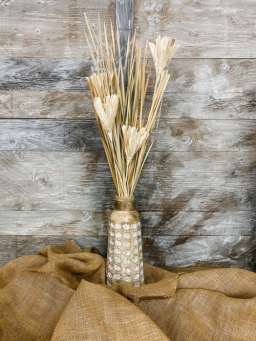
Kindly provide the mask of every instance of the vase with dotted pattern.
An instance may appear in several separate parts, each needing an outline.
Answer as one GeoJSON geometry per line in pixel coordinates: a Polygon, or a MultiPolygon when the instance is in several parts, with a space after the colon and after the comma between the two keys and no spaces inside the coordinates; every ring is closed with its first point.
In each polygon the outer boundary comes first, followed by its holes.
{"type": "Polygon", "coordinates": [[[144,284],[143,258],[142,249],[141,226],[139,213],[135,208],[135,201],[134,196],[124,197],[115,196],[115,207],[110,216],[109,221],[108,240],[107,263],[106,270],[107,284],[111,285],[119,283],[129,283],[136,287],[144,284]]]}

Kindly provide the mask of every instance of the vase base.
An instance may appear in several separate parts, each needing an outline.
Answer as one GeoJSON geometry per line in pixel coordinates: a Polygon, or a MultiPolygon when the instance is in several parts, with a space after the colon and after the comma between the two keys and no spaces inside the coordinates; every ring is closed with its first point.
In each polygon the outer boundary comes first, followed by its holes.
{"type": "Polygon", "coordinates": [[[111,285],[119,283],[129,283],[136,287],[144,284],[143,258],[142,251],[141,226],[140,222],[130,224],[126,223],[120,224],[111,222],[110,220],[109,229],[108,250],[106,274],[107,278],[107,285],[111,285]]]}

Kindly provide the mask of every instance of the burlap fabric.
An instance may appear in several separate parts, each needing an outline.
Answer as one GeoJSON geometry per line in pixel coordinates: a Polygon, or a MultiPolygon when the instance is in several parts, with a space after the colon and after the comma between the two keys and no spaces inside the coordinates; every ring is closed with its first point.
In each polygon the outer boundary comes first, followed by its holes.
{"type": "Polygon", "coordinates": [[[146,285],[135,288],[127,284],[121,284],[110,287],[105,286],[105,261],[94,248],[81,250],[75,242],[71,241],[59,247],[49,246],[39,251],[37,255],[25,256],[16,259],[0,268],[0,341],[44,341],[48,340],[57,341],[99,341],[165,340],[180,341],[223,341],[245,341],[256,340],[256,274],[245,270],[237,269],[209,269],[203,270],[191,269],[181,274],[175,269],[171,272],[145,264],[145,277],[146,285]]]}

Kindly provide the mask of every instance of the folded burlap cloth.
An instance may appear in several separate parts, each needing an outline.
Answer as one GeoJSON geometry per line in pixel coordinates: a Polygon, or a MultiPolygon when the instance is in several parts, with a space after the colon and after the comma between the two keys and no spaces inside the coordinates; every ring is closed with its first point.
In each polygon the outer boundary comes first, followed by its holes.
{"type": "Polygon", "coordinates": [[[135,341],[144,340],[201,341],[208,340],[215,341],[256,340],[256,274],[245,270],[237,269],[212,269],[191,271],[183,273],[171,272],[145,264],[144,268],[146,285],[135,288],[128,284],[121,284],[110,287],[105,285],[105,262],[95,248],[81,249],[73,240],[58,247],[50,246],[40,250],[37,255],[19,257],[0,268],[0,341],[33,341],[37,340],[68,341],[99,341],[135,341]]]}

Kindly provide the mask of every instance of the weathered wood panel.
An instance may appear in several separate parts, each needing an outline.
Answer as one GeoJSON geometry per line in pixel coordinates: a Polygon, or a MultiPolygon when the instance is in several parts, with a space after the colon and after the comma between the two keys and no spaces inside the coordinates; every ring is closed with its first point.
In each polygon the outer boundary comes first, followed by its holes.
{"type": "Polygon", "coordinates": [[[71,240],[75,240],[81,248],[85,248],[93,246],[97,248],[102,254],[102,255],[106,257],[107,241],[107,236],[82,236],[84,235],[76,236],[64,236],[66,235],[58,236],[20,236],[16,236],[17,248],[16,247],[17,253],[17,257],[22,255],[35,254],[42,248],[46,246],[51,245],[57,246],[71,240]]]}
{"type": "Polygon", "coordinates": [[[1,1],[0,24],[0,29],[1,33],[0,40],[0,55],[3,57],[38,57],[57,58],[61,57],[68,58],[85,58],[88,54],[88,50],[83,30],[86,26],[84,16],[84,12],[86,12],[96,31],[98,28],[98,13],[103,21],[109,22],[110,18],[114,24],[115,20],[115,0],[96,0],[92,1],[80,0],[64,0],[60,1],[56,0],[38,0],[34,1],[28,0],[21,0],[17,1],[7,0],[1,1]]]}
{"type": "MultiPolygon", "coordinates": [[[[167,91],[181,93],[192,92],[209,93],[213,96],[219,92],[223,93],[238,92],[256,92],[256,59],[173,59],[168,67],[171,76],[167,87],[167,91]]],[[[86,77],[91,75],[91,62],[87,59],[64,59],[28,58],[0,58],[0,65],[1,74],[0,83],[0,90],[28,90],[61,91],[88,91],[88,86],[86,81],[86,77]]]]}
{"type": "Polygon", "coordinates": [[[24,150],[63,151],[70,151],[75,150],[79,151],[92,150],[102,150],[102,144],[97,128],[96,120],[39,120],[7,119],[5,120],[1,120],[1,128],[3,132],[0,136],[0,150],[24,150]]]}
{"type": "MultiPolygon", "coordinates": [[[[150,153],[135,193],[139,210],[162,210],[167,220],[171,211],[224,211],[232,212],[240,210],[254,210],[256,200],[256,183],[255,179],[256,155],[252,152],[225,153],[221,152],[176,152],[150,153]]],[[[34,151],[0,151],[0,210],[87,210],[101,210],[112,209],[115,192],[107,162],[103,151],[99,153],[95,152],[35,152],[34,151]]]]}
{"type": "Polygon", "coordinates": [[[223,92],[207,93],[208,94],[200,93],[175,93],[167,92],[164,96],[162,105],[161,118],[167,118],[171,119],[176,118],[188,118],[190,117],[196,119],[223,119],[227,120],[244,119],[256,119],[256,93],[253,92],[249,93],[244,92],[236,93],[232,92],[228,93],[223,92]]]}
{"type": "MultiPolygon", "coordinates": [[[[256,127],[255,120],[200,120],[187,117],[182,119],[161,119],[159,125],[158,130],[153,131],[152,138],[155,142],[152,151],[156,152],[161,151],[249,151],[255,151],[256,127]]],[[[31,119],[27,120],[21,119],[1,119],[0,150],[14,150],[55,151],[103,151],[102,144],[98,130],[96,120],[53,120],[49,119],[39,120],[31,119]]]]}
{"type": "MultiPolygon", "coordinates": [[[[127,48],[128,41],[130,41],[133,35],[134,21],[134,0],[116,0],[116,25],[118,29],[119,33],[119,41],[122,64],[124,65],[125,64],[127,48]]],[[[120,56],[116,55],[116,59],[118,60],[120,56]]],[[[127,83],[127,80],[124,82],[127,83]]]]}
{"type": "Polygon", "coordinates": [[[38,251],[46,246],[51,245],[57,246],[71,240],[76,240],[80,247],[84,248],[94,246],[106,257],[107,240],[107,236],[69,236],[61,235],[51,236],[38,236],[34,235],[30,236],[23,236],[17,235],[15,236],[1,236],[0,241],[0,266],[2,266],[13,259],[21,256],[26,255],[37,254],[38,251]]]}
{"type": "MultiPolygon", "coordinates": [[[[215,236],[181,236],[157,236],[152,237],[144,237],[143,241],[144,261],[157,266],[180,267],[195,265],[207,266],[232,267],[243,268],[249,270],[255,270],[255,245],[253,245],[251,237],[239,237],[235,236],[231,237],[215,236]]],[[[82,249],[94,245],[101,252],[103,256],[106,256],[107,242],[107,237],[79,236],[65,236],[9,236],[1,237],[0,252],[1,257],[0,266],[14,258],[23,255],[36,254],[42,248],[49,245],[59,245],[70,240],[75,240],[82,249]]]]}
{"type": "Polygon", "coordinates": [[[127,1],[120,0],[116,0],[116,25],[118,28],[118,30],[129,30],[133,31],[134,21],[134,0],[125,0],[127,1]]]}
{"type": "Polygon", "coordinates": [[[139,35],[143,37],[143,40],[148,39],[152,41],[159,35],[163,36],[166,35],[176,39],[181,46],[176,58],[183,58],[191,57],[196,58],[221,58],[225,57],[240,58],[256,58],[255,39],[255,21],[256,3],[252,0],[242,0],[222,1],[209,0],[205,1],[195,0],[181,0],[175,1],[163,0],[155,2],[149,0],[135,1],[135,28],[139,35]]]}
{"type": "MultiPolygon", "coordinates": [[[[135,192],[138,208],[142,210],[172,209],[195,210],[229,210],[229,211],[249,209],[255,208],[255,154],[239,153],[189,153],[170,153],[166,152],[157,154],[153,153],[149,156],[135,192]]],[[[68,200],[74,209],[84,209],[80,206],[83,198],[87,210],[92,207],[109,208],[109,198],[114,198],[114,191],[111,177],[106,164],[102,163],[100,158],[94,169],[77,153],[71,154],[67,153],[65,157],[65,191],[68,200]],[[92,172],[87,173],[85,169],[92,172]]]]}
{"type": "Polygon", "coordinates": [[[150,263],[157,266],[164,264],[169,267],[184,267],[193,265],[196,266],[211,266],[243,268],[249,270],[255,270],[255,263],[256,247],[251,237],[240,237],[206,236],[172,236],[168,237],[164,236],[155,236],[157,237],[144,238],[143,249],[145,260],[150,260],[150,263]]]}
{"type": "Polygon", "coordinates": [[[256,59],[188,59],[184,60],[180,59],[173,59],[168,66],[168,69],[170,73],[170,80],[167,86],[167,91],[178,92],[192,92],[207,93],[213,95],[219,92],[223,93],[226,92],[255,92],[256,88],[256,59]]]}
{"type": "MultiPolygon", "coordinates": [[[[167,207],[162,211],[140,211],[141,216],[143,236],[179,236],[180,238],[190,236],[256,236],[256,215],[255,211],[240,211],[228,212],[206,211],[194,211],[172,210],[167,207]]],[[[103,211],[74,211],[70,210],[62,211],[37,211],[4,211],[0,212],[1,217],[0,224],[0,236],[12,235],[57,236],[107,236],[110,210],[103,211]]]]}
{"type": "Polygon", "coordinates": [[[24,89],[28,90],[61,91],[83,91],[89,89],[85,78],[91,74],[91,62],[87,59],[57,59],[35,58],[12,58],[2,59],[1,57],[0,62],[1,77],[0,84],[0,90],[20,90],[24,89]]]}
{"type": "MultiPolygon", "coordinates": [[[[207,2],[183,0],[171,2],[164,0],[158,3],[145,0],[135,2],[135,26],[143,40],[165,34],[176,38],[181,47],[169,67],[171,79],[164,99],[159,129],[155,134],[156,143],[147,161],[135,194],[143,225],[145,260],[159,266],[179,266],[200,265],[240,267],[255,271],[256,247],[255,205],[256,201],[255,176],[256,163],[255,142],[255,118],[256,68],[255,27],[253,10],[256,6],[253,0],[223,2],[211,0],[207,2]]],[[[92,21],[94,29],[98,29],[97,16],[99,12],[103,20],[115,19],[115,1],[57,1],[39,0],[33,3],[29,0],[13,1],[5,0],[1,6],[0,21],[0,180],[0,265],[20,255],[35,253],[47,244],[57,245],[74,238],[81,247],[96,245],[105,255],[108,215],[113,206],[114,190],[96,125],[86,78],[91,72],[91,63],[83,32],[85,10],[92,21]]]]}
{"type": "Polygon", "coordinates": [[[183,119],[164,119],[160,120],[159,127],[152,135],[155,139],[155,143],[152,150],[155,151],[224,151],[255,151],[256,125],[254,120],[199,120],[191,118],[183,119]]]}
{"type": "Polygon", "coordinates": [[[5,91],[0,91],[0,118],[21,118],[19,119],[27,118],[42,119],[46,118],[59,119],[94,119],[95,117],[93,110],[93,106],[90,92],[59,92],[37,91],[11,91],[7,90],[5,91]]]}
{"type": "Polygon", "coordinates": [[[0,267],[7,263],[15,258],[16,258],[17,252],[16,244],[17,236],[1,236],[0,239],[0,267]]]}
{"type": "MultiPolygon", "coordinates": [[[[44,118],[63,119],[95,119],[90,92],[82,92],[28,91],[25,90],[15,91],[2,90],[0,93],[0,118],[29,118],[40,119],[44,118]]],[[[167,92],[164,96],[161,113],[161,118],[182,118],[209,119],[227,119],[231,120],[238,119],[256,119],[256,93],[223,93],[219,92],[214,94],[188,93],[177,93],[167,92]]]]}
{"type": "MultiPolygon", "coordinates": [[[[213,1],[183,0],[172,2],[165,0],[159,2],[135,0],[135,27],[139,35],[144,39],[154,40],[159,34],[175,37],[182,47],[176,57],[183,58],[189,57],[198,58],[221,58],[225,57],[242,58],[255,58],[256,54],[255,39],[255,21],[254,14],[256,10],[254,0],[213,1]]],[[[79,0],[67,0],[57,1],[39,0],[35,1],[25,0],[14,1],[6,0],[2,3],[0,17],[0,55],[4,57],[11,57],[84,58],[87,53],[86,43],[83,32],[85,25],[83,12],[86,11],[95,28],[98,29],[97,16],[100,12],[101,19],[107,21],[111,18],[115,22],[115,0],[104,1],[98,0],[92,2],[79,0]]]]}

